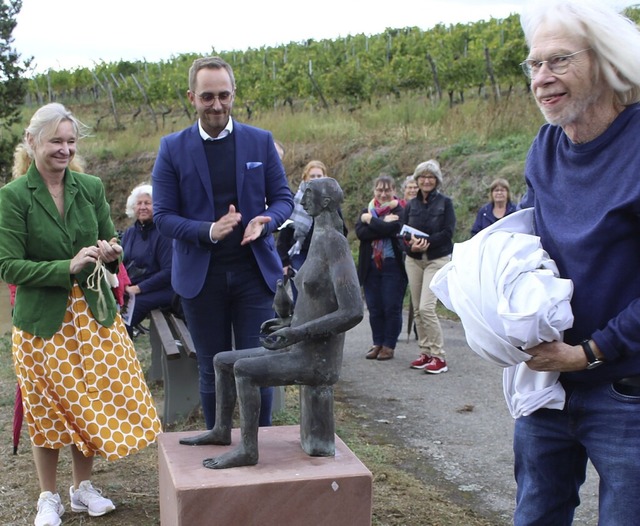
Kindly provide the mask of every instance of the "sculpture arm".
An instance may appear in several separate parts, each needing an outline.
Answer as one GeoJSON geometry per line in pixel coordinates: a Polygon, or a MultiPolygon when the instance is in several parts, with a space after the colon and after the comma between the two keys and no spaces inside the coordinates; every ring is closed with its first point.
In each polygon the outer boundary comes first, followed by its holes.
{"type": "Polygon", "coordinates": [[[348,331],[363,319],[363,303],[354,265],[350,255],[346,253],[341,259],[331,263],[329,284],[331,284],[338,308],[323,315],[319,316],[295,326],[286,327],[273,332],[262,340],[263,346],[269,349],[280,349],[294,344],[300,341],[326,339],[336,334],[348,331]]]}

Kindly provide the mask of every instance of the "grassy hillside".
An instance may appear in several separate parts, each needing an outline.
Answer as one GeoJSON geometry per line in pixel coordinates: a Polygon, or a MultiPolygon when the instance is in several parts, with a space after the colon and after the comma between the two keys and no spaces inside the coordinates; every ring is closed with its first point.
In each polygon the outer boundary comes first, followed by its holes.
{"type": "MultiPolygon", "coordinates": [[[[466,239],[477,210],[486,200],[488,185],[497,175],[510,181],[514,193],[518,198],[523,192],[522,170],[526,153],[533,137],[543,121],[529,94],[521,93],[498,101],[477,99],[449,108],[447,104],[435,104],[429,99],[421,97],[379,100],[356,111],[312,111],[293,114],[283,110],[260,114],[249,121],[241,114],[237,119],[270,130],[287,147],[284,163],[293,190],[297,189],[303,167],[310,159],[321,159],[329,168],[330,174],[339,181],[345,193],[344,216],[351,233],[360,209],[372,198],[372,180],[383,172],[393,176],[399,181],[412,172],[418,163],[431,158],[437,158],[442,165],[444,177],[443,191],[454,199],[458,221],[456,241],[466,239]]],[[[157,132],[140,123],[129,122],[124,131],[103,130],[104,126],[80,144],[80,152],[87,161],[88,171],[103,178],[118,227],[125,228],[129,222],[124,213],[124,205],[129,191],[135,184],[149,179],[161,136],[188,126],[192,122],[183,116],[167,122],[164,129],[157,132]]],[[[85,122],[95,128],[97,109],[89,107],[71,108],[85,122]]]]}

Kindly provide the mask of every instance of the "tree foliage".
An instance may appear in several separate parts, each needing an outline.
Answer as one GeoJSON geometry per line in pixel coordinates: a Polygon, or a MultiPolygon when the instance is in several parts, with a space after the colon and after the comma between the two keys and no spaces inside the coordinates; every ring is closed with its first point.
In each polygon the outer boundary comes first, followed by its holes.
{"type": "Polygon", "coordinates": [[[12,46],[13,40],[12,34],[17,24],[15,18],[22,6],[22,0],[0,0],[0,180],[7,181],[10,177],[12,163],[13,151],[20,138],[12,133],[12,126],[20,120],[20,109],[23,103],[26,90],[26,85],[22,75],[25,70],[25,66],[19,62],[20,56],[12,46]]]}
{"type": "MultiPolygon", "coordinates": [[[[483,20],[474,23],[449,25],[439,24],[427,31],[414,27],[387,29],[379,35],[356,34],[334,40],[309,40],[272,47],[251,48],[244,51],[217,52],[214,48],[210,54],[221,56],[235,68],[237,83],[236,108],[244,108],[249,118],[254,111],[282,106],[290,107],[292,111],[302,106],[312,106],[328,110],[334,107],[352,108],[380,97],[392,96],[400,97],[407,92],[420,92],[438,104],[443,97],[451,104],[464,102],[466,93],[498,98],[508,96],[515,87],[527,89],[528,84],[518,65],[528,54],[518,16],[514,14],[506,18],[483,20]]],[[[50,71],[32,78],[29,85],[30,101],[58,100],[68,103],[89,103],[109,95],[113,107],[125,112],[151,114],[155,120],[156,112],[169,113],[174,108],[191,111],[185,101],[188,69],[196,54],[182,54],[158,63],[124,61],[98,64],[93,70],[50,71]]],[[[625,14],[634,20],[639,18],[639,8],[629,8],[625,14]]]]}

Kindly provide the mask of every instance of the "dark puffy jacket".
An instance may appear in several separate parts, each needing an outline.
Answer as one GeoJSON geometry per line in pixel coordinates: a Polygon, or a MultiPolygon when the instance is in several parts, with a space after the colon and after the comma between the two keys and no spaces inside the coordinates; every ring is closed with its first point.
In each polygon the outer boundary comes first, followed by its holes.
{"type": "MultiPolygon", "coordinates": [[[[424,232],[429,235],[429,246],[426,253],[429,260],[440,258],[451,254],[453,249],[453,237],[456,221],[452,200],[448,197],[435,190],[428,195],[427,202],[423,203],[423,195],[420,190],[417,196],[406,204],[404,214],[403,223],[424,232]]],[[[408,256],[417,259],[421,259],[422,253],[410,252],[408,245],[405,250],[408,256]]]]}

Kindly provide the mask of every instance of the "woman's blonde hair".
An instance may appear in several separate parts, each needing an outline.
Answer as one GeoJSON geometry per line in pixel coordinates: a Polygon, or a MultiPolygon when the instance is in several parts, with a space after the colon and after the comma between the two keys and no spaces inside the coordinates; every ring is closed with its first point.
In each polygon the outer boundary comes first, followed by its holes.
{"type": "Polygon", "coordinates": [[[322,170],[325,177],[328,177],[328,173],[327,169],[325,165],[322,161],[317,160],[313,160],[308,163],[303,170],[302,179],[303,183],[304,182],[308,181],[310,171],[314,168],[318,168],[322,170]]]}
{"type": "MultiPolygon", "coordinates": [[[[50,103],[38,109],[32,117],[28,126],[25,130],[23,141],[17,146],[14,155],[14,163],[12,169],[12,174],[14,179],[25,174],[34,158],[34,152],[28,139],[31,138],[37,147],[53,135],[62,121],[70,121],[77,139],[87,137],[89,128],[80,121],[60,103],[50,103]]],[[[70,161],[69,168],[74,171],[84,171],[84,162],[75,154],[74,158],[70,161]]]]}

